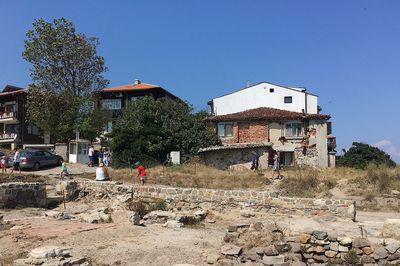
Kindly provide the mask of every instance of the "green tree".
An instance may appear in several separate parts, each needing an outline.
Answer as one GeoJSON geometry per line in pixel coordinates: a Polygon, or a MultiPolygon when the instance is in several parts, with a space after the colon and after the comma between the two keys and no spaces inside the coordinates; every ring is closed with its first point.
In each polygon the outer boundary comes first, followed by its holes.
{"type": "Polygon", "coordinates": [[[134,102],[131,106],[117,122],[110,136],[112,138],[113,158],[116,166],[121,166],[126,165],[131,159],[138,159],[150,163],[159,163],[164,161],[168,153],[175,150],[180,151],[183,160],[188,159],[196,154],[199,148],[217,144],[220,143],[216,135],[202,120],[209,115],[205,112],[193,113],[192,108],[187,104],[174,100],[166,98],[155,99],[151,97],[144,97],[134,102]]]}
{"type": "Polygon", "coordinates": [[[393,168],[397,164],[392,160],[388,154],[376,147],[371,146],[365,143],[353,142],[351,148],[341,156],[338,156],[337,161],[338,165],[347,166],[357,168],[364,169],[369,165],[367,164],[386,165],[393,168]]]}
{"type": "Polygon", "coordinates": [[[80,136],[92,140],[99,135],[104,124],[105,116],[100,112],[95,110],[96,95],[94,91],[107,86],[108,82],[101,74],[107,70],[104,62],[104,58],[98,55],[96,50],[99,40],[94,37],[87,37],[81,33],[77,33],[73,23],[64,18],[60,18],[49,22],[39,19],[34,21],[33,28],[26,33],[25,48],[22,57],[32,65],[30,76],[33,82],[29,87],[27,105],[27,113],[28,121],[38,127],[44,132],[50,132],[52,141],[68,142],[75,137],[75,130],[81,131],[80,136]]]}

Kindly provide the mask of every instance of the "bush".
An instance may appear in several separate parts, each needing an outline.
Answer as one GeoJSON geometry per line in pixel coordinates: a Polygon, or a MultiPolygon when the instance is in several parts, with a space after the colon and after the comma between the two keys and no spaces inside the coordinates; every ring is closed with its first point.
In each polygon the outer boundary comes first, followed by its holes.
{"type": "Polygon", "coordinates": [[[149,204],[147,204],[141,199],[135,200],[137,201],[131,201],[128,206],[128,207],[130,211],[134,211],[139,214],[140,217],[142,218],[147,214],[153,211],[158,210],[167,210],[167,204],[164,199],[157,198],[153,198],[149,204]]]}
{"type": "Polygon", "coordinates": [[[392,189],[396,190],[400,190],[400,173],[399,168],[389,168],[383,165],[371,164],[367,166],[365,176],[357,178],[355,182],[363,186],[371,185],[377,192],[384,193],[389,193],[392,189]]]}
{"type": "Polygon", "coordinates": [[[374,147],[364,143],[353,142],[351,147],[344,155],[337,158],[337,166],[347,166],[361,169],[365,169],[369,164],[384,165],[391,167],[395,167],[396,163],[392,160],[388,154],[376,147],[374,147]]]}
{"type": "Polygon", "coordinates": [[[360,260],[355,251],[354,250],[350,250],[344,257],[344,259],[346,263],[346,265],[358,265],[360,260]]]}

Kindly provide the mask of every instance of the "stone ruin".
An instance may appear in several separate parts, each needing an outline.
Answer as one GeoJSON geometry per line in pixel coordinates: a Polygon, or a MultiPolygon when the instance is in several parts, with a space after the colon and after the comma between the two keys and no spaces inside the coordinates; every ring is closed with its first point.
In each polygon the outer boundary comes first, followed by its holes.
{"type": "Polygon", "coordinates": [[[221,249],[220,255],[216,260],[216,265],[236,265],[240,264],[251,265],[341,265],[400,265],[400,245],[397,243],[392,243],[385,245],[371,245],[368,239],[360,237],[353,238],[336,236],[323,231],[315,231],[294,235],[285,236],[285,230],[281,228],[275,223],[265,223],[258,222],[250,224],[240,224],[229,226],[226,234],[224,238],[224,244],[221,249]]]}

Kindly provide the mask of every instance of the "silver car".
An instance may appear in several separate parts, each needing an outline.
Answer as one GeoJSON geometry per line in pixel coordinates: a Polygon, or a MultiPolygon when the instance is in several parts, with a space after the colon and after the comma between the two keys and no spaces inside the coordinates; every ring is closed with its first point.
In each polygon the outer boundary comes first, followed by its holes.
{"type": "Polygon", "coordinates": [[[63,159],[61,156],[53,154],[47,151],[39,150],[21,150],[19,151],[20,163],[20,167],[21,169],[25,169],[30,168],[28,169],[38,170],[42,167],[57,166],[61,166],[63,159]]]}

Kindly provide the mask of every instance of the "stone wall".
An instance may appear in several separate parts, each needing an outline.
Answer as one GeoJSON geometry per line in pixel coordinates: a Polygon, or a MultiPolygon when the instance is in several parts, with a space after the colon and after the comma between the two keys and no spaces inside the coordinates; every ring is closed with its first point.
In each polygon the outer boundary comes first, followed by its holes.
{"type": "MultiPolygon", "coordinates": [[[[292,211],[301,212],[305,214],[310,214],[333,213],[346,218],[355,219],[355,206],[353,201],[349,200],[340,200],[282,197],[276,192],[257,190],[221,190],[190,188],[179,188],[160,186],[145,186],[140,193],[140,188],[136,185],[119,184],[116,182],[102,182],[94,181],[80,180],[78,181],[69,181],[67,187],[74,186],[84,194],[101,192],[105,192],[114,195],[130,194],[135,197],[154,198],[158,198],[165,199],[173,208],[190,209],[200,208],[205,209],[211,208],[240,207],[247,207],[270,212],[281,211],[292,211]]],[[[77,193],[71,190],[72,195],[77,193]]]]}
{"type": "Polygon", "coordinates": [[[296,148],[294,152],[295,152],[295,157],[296,165],[299,166],[305,166],[318,167],[318,153],[316,147],[309,147],[308,149],[307,147],[304,155],[303,148],[296,148]]]}
{"type": "Polygon", "coordinates": [[[13,182],[11,183],[6,183],[0,184],[0,208],[13,208],[17,206],[32,207],[45,207],[47,203],[46,196],[46,183],[31,183],[13,182]]]}
{"type": "Polygon", "coordinates": [[[260,155],[259,162],[261,169],[268,169],[269,147],[265,147],[249,148],[244,147],[239,149],[230,149],[212,150],[205,152],[201,153],[201,157],[204,163],[207,165],[215,167],[219,169],[233,169],[237,170],[244,169],[250,169],[252,161],[252,157],[251,152],[256,151],[260,155]]]}

